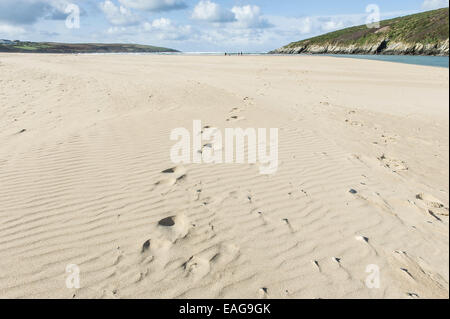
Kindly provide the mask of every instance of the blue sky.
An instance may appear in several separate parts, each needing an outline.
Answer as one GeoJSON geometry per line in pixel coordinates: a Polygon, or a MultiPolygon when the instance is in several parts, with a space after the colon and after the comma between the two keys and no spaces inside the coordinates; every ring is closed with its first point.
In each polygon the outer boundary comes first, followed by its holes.
{"type": "Polygon", "coordinates": [[[448,6],[449,0],[368,0],[317,0],[313,1],[299,0],[115,0],[0,0],[0,38],[36,41],[79,42],[139,43],[169,47],[185,51],[218,52],[228,51],[263,52],[277,48],[288,43],[354,25],[365,24],[371,12],[366,12],[367,5],[374,4],[378,6],[381,19],[395,17],[448,6]],[[65,12],[67,8],[75,8],[71,4],[80,9],[80,24],[78,28],[66,23],[67,16],[76,11],[65,12]]]}

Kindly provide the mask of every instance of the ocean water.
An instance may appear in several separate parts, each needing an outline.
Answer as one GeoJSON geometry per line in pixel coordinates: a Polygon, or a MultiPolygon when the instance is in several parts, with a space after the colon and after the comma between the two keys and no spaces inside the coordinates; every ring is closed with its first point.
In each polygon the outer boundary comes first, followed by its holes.
{"type": "MultiPolygon", "coordinates": [[[[389,55],[322,55],[327,56],[343,58],[350,58],[363,59],[383,61],[390,62],[411,64],[415,65],[432,66],[438,67],[449,68],[449,57],[441,56],[411,56],[389,55]]],[[[183,53],[176,53],[174,54],[189,55],[224,55],[224,53],[214,52],[185,52],[183,53]]],[[[267,55],[269,54],[263,53],[245,53],[245,55],[267,55]]],[[[303,55],[285,55],[287,56],[298,57],[303,55]]]]}
{"type": "MultiPolygon", "coordinates": [[[[439,56],[410,56],[388,55],[355,55],[325,54],[323,55],[313,55],[316,56],[322,56],[342,58],[349,58],[375,60],[398,63],[403,63],[417,65],[440,67],[449,68],[449,57],[439,56]]],[[[220,52],[156,52],[154,53],[88,53],[88,55],[115,55],[113,54],[121,55],[125,54],[126,55],[192,55],[196,56],[200,55],[209,56],[222,56],[226,53],[220,52]]],[[[272,55],[265,53],[244,53],[244,55],[261,56],[283,56],[298,57],[305,56],[307,55],[281,54],[272,55]]],[[[232,53],[231,55],[236,55],[236,53],[232,53]]]]}
{"type": "Polygon", "coordinates": [[[348,58],[365,59],[392,62],[410,64],[427,66],[431,66],[449,68],[449,57],[439,56],[410,56],[388,55],[326,55],[329,56],[344,58],[348,58]]]}

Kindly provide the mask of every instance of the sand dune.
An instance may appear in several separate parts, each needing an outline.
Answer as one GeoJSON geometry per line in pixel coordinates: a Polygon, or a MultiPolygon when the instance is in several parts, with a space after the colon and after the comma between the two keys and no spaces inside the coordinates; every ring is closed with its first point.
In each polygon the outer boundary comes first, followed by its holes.
{"type": "Polygon", "coordinates": [[[449,119],[448,69],[323,57],[244,57],[30,55],[0,54],[0,298],[449,298],[449,119]],[[279,168],[275,175],[261,175],[255,164],[173,164],[170,160],[170,130],[179,127],[192,128],[192,120],[201,120],[205,126],[220,128],[279,128],[279,168]],[[80,289],[66,288],[66,266],[73,264],[80,268],[80,289]],[[380,287],[372,289],[365,284],[373,265],[379,268],[380,287]]]}

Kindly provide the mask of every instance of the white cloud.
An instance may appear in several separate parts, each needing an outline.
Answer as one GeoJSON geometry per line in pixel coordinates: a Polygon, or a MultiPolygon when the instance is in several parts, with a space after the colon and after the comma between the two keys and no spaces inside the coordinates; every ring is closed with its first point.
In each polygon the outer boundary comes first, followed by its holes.
{"type": "Polygon", "coordinates": [[[247,5],[242,7],[236,6],[231,9],[231,10],[235,15],[237,22],[237,26],[244,28],[266,28],[272,26],[266,18],[262,17],[260,7],[253,5],[247,5]]]}
{"type": "Polygon", "coordinates": [[[258,29],[267,28],[272,26],[266,18],[262,16],[261,9],[257,5],[236,6],[229,10],[221,7],[220,5],[209,0],[201,0],[196,6],[191,17],[196,20],[205,21],[215,23],[230,23],[230,26],[237,29],[258,29]]]}
{"type": "Polygon", "coordinates": [[[41,19],[60,19],[65,18],[64,13],[64,9],[68,2],[64,0],[0,0],[0,22],[18,25],[29,25],[34,23],[41,19]]]}
{"type": "Polygon", "coordinates": [[[449,0],[425,0],[422,5],[422,9],[427,10],[432,10],[449,6],[449,0]]]}
{"type": "MultiPolygon", "coordinates": [[[[67,18],[67,14],[65,11],[68,6],[68,5],[73,3],[73,1],[69,0],[47,0],[51,6],[51,14],[46,18],[57,20],[64,20],[67,18]]],[[[81,15],[82,14],[86,13],[82,10],[81,11],[81,15]]]]}
{"type": "Polygon", "coordinates": [[[129,9],[122,6],[117,6],[112,2],[107,0],[99,4],[100,9],[103,11],[106,17],[111,24],[116,25],[124,26],[125,25],[133,25],[139,23],[139,17],[132,13],[129,9]]]}
{"type": "MultiPolygon", "coordinates": [[[[346,26],[346,22],[341,20],[331,20],[322,21],[321,24],[321,30],[325,32],[330,32],[335,30],[344,29],[346,26]]],[[[352,25],[350,22],[348,25],[352,25]]]]}
{"type": "Polygon", "coordinates": [[[107,33],[110,34],[121,34],[126,33],[127,29],[128,28],[121,26],[123,27],[119,26],[114,26],[109,28],[108,27],[107,33]]]}
{"type": "Polygon", "coordinates": [[[212,2],[208,0],[201,0],[195,7],[192,16],[193,19],[198,20],[212,22],[230,22],[236,20],[234,13],[226,9],[223,9],[219,4],[212,2]]]}
{"type": "Polygon", "coordinates": [[[312,22],[310,17],[305,17],[307,18],[300,19],[298,26],[298,31],[302,34],[306,34],[311,33],[312,29],[312,22]]]}
{"type": "Polygon", "coordinates": [[[193,36],[192,27],[188,25],[178,25],[174,23],[169,19],[165,18],[161,18],[155,20],[151,22],[145,22],[143,25],[143,31],[151,34],[162,40],[184,40],[189,38],[193,36]]]}
{"type": "Polygon", "coordinates": [[[151,11],[157,11],[155,12],[164,11],[168,11],[172,10],[183,9],[187,7],[187,6],[183,0],[118,0],[122,5],[126,7],[140,10],[151,11]]]}
{"type": "Polygon", "coordinates": [[[19,35],[21,35],[25,33],[25,29],[21,27],[11,25],[7,24],[0,23],[0,37],[4,38],[8,38],[13,37],[19,35]]]}
{"type": "Polygon", "coordinates": [[[305,35],[312,36],[337,30],[357,25],[361,25],[365,23],[366,14],[355,14],[351,15],[320,16],[310,16],[298,18],[285,17],[281,16],[267,16],[268,20],[274,25],[273,32],[279,34],[291,37],[293,41],[301,40],[300,38],[305,35]]]}
{"type": "Polygon", "coordinates": [[[170,19],[162,18],[154,20],[150,25],[149,23],[150,29],[155,29],[164,30],[172,27],[172,22],[170,19]]]}

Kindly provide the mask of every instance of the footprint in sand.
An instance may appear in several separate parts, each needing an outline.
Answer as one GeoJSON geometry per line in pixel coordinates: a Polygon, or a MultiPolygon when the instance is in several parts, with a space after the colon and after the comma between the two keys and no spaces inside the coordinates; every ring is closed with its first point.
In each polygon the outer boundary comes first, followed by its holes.
{"type": "Polygon", "coordinates": [[[446,214],[445,212],[444,215],[448,215],[448,212],[449,208],[445,206],[442,202],[433,196],[428,194],[422,193],[416,195],[416,198],[423,201],[423,202],[427,204],[428,207],[437,209],[441,209],[445,210],[446,214]]]}
{"type": "Polygon", "coordinates": [[[195,199],[194,200],[195,202],[199,201],[202,195],[202,191],[203,191],[201,187],[197,187],[195,190],[195,196],[194,194],[195,199]]]}
{"type": "Polygon", "coordinates": [[[350,124],[352,126],[363,127],[364,125],[363,123],[356,121],[351,121],[350,124]]]}
{"type": "Polygon", "coordinates": [[[377,255],[378,257],[378,252],[373,245],[369,242],[369,238],[361,235],[357,235],[356,237],[355,235],[355,240],[356,240],[364,244],[372,249],[376,256],[377,255]]]}
{"type": "Polygon", "coordinates": [[[167,175],[169,175],[169,177],[161,180],[155,183],[156,187],[160,186],[165,187],[169,187],[173,186],[183,180],[187,177],[186,173],[186,169],[182,166],[177,166],[179,167],[170,168],[163,171],[162,170],[162,174],[167,175]]]}
{"type": "Polygon", "coordinates": [[[151,269],[147,268],[146,269],[138,273],[135,280],[134,279],[134,283],[137,283],[142,281],[150,274],[150,270],[151,269]]]}
{"type": "Polygon", "coordinates": [[[401,272],[402,271],[407,275],[413,279],[414,279],[413,275],[410,273],[408,269],[404,268],[400,268],[401,272]]]}
{"type": "Polygon", "coordinates": [[[147,264],[152,262],[155,257],[167,255],[167,251],[179,240],[184,238],[189,234],[190,226],[188,219],[184,214],[178,214],[180,215],[167,217],[162,219],[158,222],[153,236],[142,243],[140,248],[141,264],[147,264]]]}
{"type": "Polygon", "coordinates": [[[397,274],[401,273],[402,277],[393,273],[394,277],[398,278],[400,286],[404,291],[415,292],[414,295],[417,295],[418,292],[430,292],[430,295],[422,297],[429,298],[448,298],[448,291],[445,287],[447,284],[446,280],[437,273],[430,271],[431,267],[421,258],[417,258],[409,255],[406,251],[396,250],[389,256],[388,260],[391,267],[397,274]]]}
{"type": "Polygon", "coordinates": [[[170,259],[170,251],[175,244],[180,240],[184,238],[189,234],[190,226],[188,220],[184,214],[180,214],[180,215],[167,217],[162,219],[157,223],[156,228],[152,233],[152,238],[147,239],[141,244],[137,262],[139,266],[138,272],[134,273],[134,282],[138,282],[141,281],[151,273],[158,273],[166,266],[170,259]]]}
{"type": "Polygon", "coordinates": [[[149,239],[143,243],[141,250],[141,259],[140,264],[148,264],[154,261],[155,257],[160,256],[165,256],[172,245],[172,242],[164,238],[158,238],[154,237],[156,238],[149,239]]]}
{"type": "Polygon", "coordinates": [[[225,120],[228,122],[235,122],[243,120],[245,120],[245,117],[242,117],[237,115],[233,115],[227,119],[225,120]]]}
{"type": "Polygon", "coordinates": [[[389,134],[385,133],[381,135],[382,143],[383,141],[385,145],[386,144],[393,143],[397,141],[398,136],[390,136],[389,134]]]}
{"type": "Polygon", "coordinates": [[[210,263],[208,260],[194,256],[192,256],[189,260],[185,262],[182,266],[185,272],[186,277],[189,277],[194,279],[195,280],[199,280],[206,276],[210,271],[210,263]]]}
{"type": "Polygon", "coordinates": [[[203,145],[201,151],[200,149],[199,153],[202,154],[206,151],[212,152],[216,152],[222,150],[222,145],[221,145],[218,143],[207,143],[203,145]]]}
{"type": "Polygon", "coordinates": [[[182,166],[177,166],[179,167],[170,168],[163,171],[161,172],[164,174],[174,174],[180,176],[186,174],[186,169],[182,166]]]}
{"type": "Polygon", "coordinates": [[[257,213],[259,217],[262,221],[264,225],[268,225],[272,223],[272,221],[269,217],[265,216],[265,214],[261,211],[257,209],[255,209],[251,211],[253,212],[251,213],[257,213]]]}
{"type": "Polygon", "coordinates": [[[378,159],[385,167],[390,169],[395,173],[403,171],[408,171],[409,169],[406,162],[394,159],[392,159],[388,158],[385,154],[382,154],[378,159]]]}
{"type": "Polygon", "coordinates": [[[356,121],[351,121],[353,120],[346,119],[346,123],[348,123],[352,126],[359,127],[363,127],[364,125],[363,123],[356,121]]]}
{"type": "Polygon", "coordinates": [[[118,265],[124,257],[123,253],[120,248],[121,247],[118,247],[115,254],[115,258],[113,264],[114,266],[118,266],[118,265]]]}
{"type": "Polygon", "coordinates": [[[359,235],[354,237],[356,238],[355,239],[358,241],[362,242],[369,243],[369,238],[359,235]]]}
{"type": "Polygon", "coordinates": [[[320,272],[322,271],[319,263],[317,260],[312,260],[311,263],[314,264],[312,265],[316,267],[319,272],[320,272]]]}
{"type": "Polygon", "coordinates": [[[283,218],[283,222],[288,226],[289,230],[293,233],[295,233],[295,232],[289,220],[290,219],[285,218],[284,220],[283,218]]]}
{"type": "Polygon", "coordinates": [[[342,259],[338,257],[332,257],[331,259],[336,265],[337,263],[338,269],[339,269],[345,272],[348,277],[351,277],[351,274],[347,268],[343,266],[342,261],[342,259]]]}
{"type": "Polygon", "coordinates": [[[232,244],[222,244],[219,249],[218,253],[213,256],[210,261],[210,262],[216,266],[222,266],[222,267],[227,265],[238,258],[240,255],[240,250],[239,246],[232,244]]]}
{"type": "Polygon", "coordinates": [[[149,238],[149,240],[145,241],[143,245],[142,244],[142,248],[141,253],[144,253],[149,250],[151,241],[149,238]]]}
{"type": "Polygon", "coordinates": [[[260,299],[267,299],[269,298],[268,293],[268,288],[264,287],[262,288],[260,288],[258,292],[258,295],[260,299]]]}
{"type": "Polygon", "coordinates": [[[166,239],[173,243],[177,242],[179,240],[185,238],[189,234],[190,226],[189,222],[187,218],[184,214],[178,214],[180,215],[168,217],[163,219],[158,222],[158,229],[160,234],[166,239]]]}
{"type": "Polygon", "coordinates": [[[445,206],[442,202],[430,194],[421,193],[416,195],[416,199],[420,201],[420,205],[423,208],[428,211],[428,213],[436,219],[440,221],[442,221],[442,220],[439,216],[449,216],[449,208],[445,206]]]}

